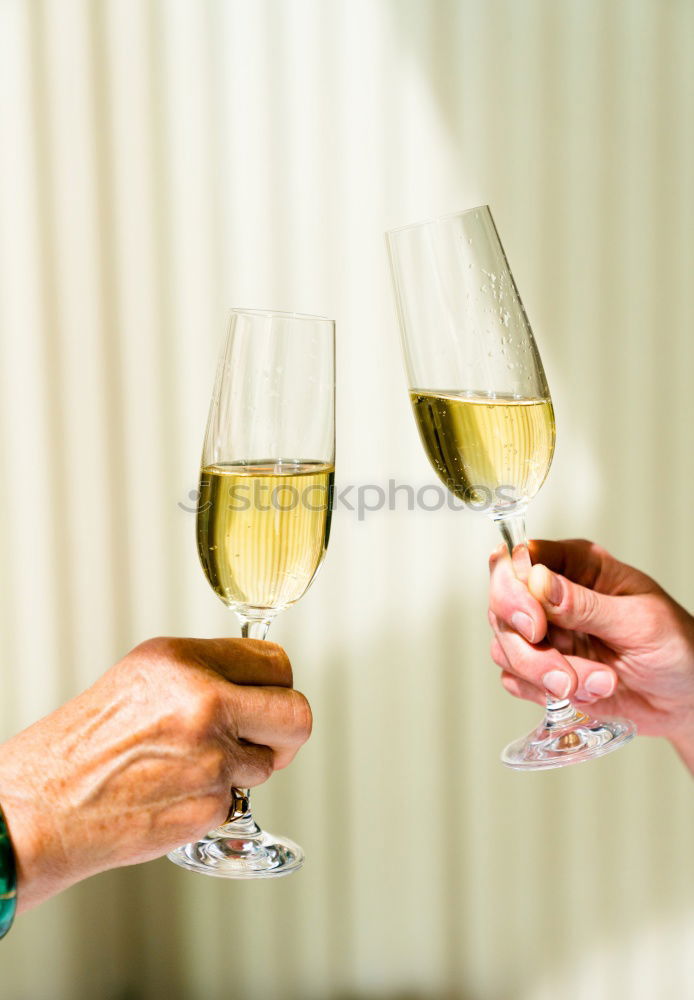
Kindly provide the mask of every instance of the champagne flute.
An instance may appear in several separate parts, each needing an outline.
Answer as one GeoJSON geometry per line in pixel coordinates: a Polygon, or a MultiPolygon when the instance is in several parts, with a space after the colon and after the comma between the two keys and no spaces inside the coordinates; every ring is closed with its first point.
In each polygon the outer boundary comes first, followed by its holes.
{"type": "MultiPolygon", "coordinates": [[[[470,507],[487,511],[500,529],[521,579],[527,576],[530,566],[524,518],[528,502],[536,495],[547,475],[554,451],[555,421],[548,385],[532,332],[488,205],[392,230],[386,234],[412,405],[422,442],[434,470],[447,487],[470,507]]],[[[637,729],[628,719],[598,720],[575,708],[568,699],[547,698],[545,717],[537,729],[506,747],[501,758],[506,765],[518,769],[547,769],[586,760],[612,751],[632,739],[637,729]]]]}
{"type": "MultiPolygon", "coordinates": [[[[334,475],[334,345],[334,322],[322,317],[272,311],[232,309],[214,388],[203,449],[197,518],[197,544],[203,571],[216,595],[239,617],[243,638],[265,639],[274,616],[300,599],[312,581],[324,557],[330,532],[334,475]]],[[[302,849],[290,840],[261,831],[251,814],[249,789],[231,789],[231,807],[226,822],[196,843],[187,844],[169,853],[169,859],[182,867],[214,876],[242,878],[283,876],[297,870],[305,860],[302,849]]]]}

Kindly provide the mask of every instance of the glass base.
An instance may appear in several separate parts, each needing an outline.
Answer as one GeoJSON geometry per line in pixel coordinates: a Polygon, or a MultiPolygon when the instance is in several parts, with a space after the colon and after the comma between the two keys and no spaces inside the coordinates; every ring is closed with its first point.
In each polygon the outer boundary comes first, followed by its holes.
{"type": "Polygon", "coordinates": [[[250,810],[249,791],[233,788],[231,808],[227,822],[209,833],[199,841],[181,846],[167,855],[169,860],[186,869],[203,874],[227,878],[259,878],[280,877],[298,870],[304,863],[304,852],[297,844],[285,838],[279,838],[260,829],[254,820],[250,810]]]}
{"type": "Polygon", "coordinates": [[[506,766],[519,770],[536,770],[556,768],[593,759],[604,755],[630,742],[637,733],[635,724],[625,719],[598,720],[578,710],[566,700],[549,706],[542,724],[526,737],[517,740],[507,746],[502,753],[501,759],[506,766]]]}
{"type": "Polygon", "coordinates": [[[209,835],[198,842],[184,845],[168,854],[169,860],[186,869],[203,874],[227,878],[261,878],[280,877],[298,870],[304,864],[304,852],[298,845],[285,838],[281,839],[260,830],[250,839],[226,835],[220,836],[209,835]]]}

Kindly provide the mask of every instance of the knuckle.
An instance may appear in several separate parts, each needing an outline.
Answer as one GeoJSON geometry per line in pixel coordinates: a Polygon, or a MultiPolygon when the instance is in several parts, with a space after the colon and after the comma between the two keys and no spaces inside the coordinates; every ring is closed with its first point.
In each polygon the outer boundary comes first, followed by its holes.
{"type": "Polygon", "coordinates": [[[179,662],[184,658],[186,640],[175,637],[163,636],[156,636],[143,641],[133,650],[138,656],[152,662],[166,661],[170,663],[179,662]]]}
{"type": "Polygon", "coordinates": [[[613,558],[608,550],[603,546],[590,539],[584,538],[574,538],[566,540],[567,544],[577,549],[582,550],[583,557],[598,564],[602,563],[606,560],[610,560],[613,558]]]}
{"type": "Polygon", "coordinates": [[[571,618],[582,618],[584,601],[579,590],[578,592],[573,585],[564,583],[564,593],[560,609],[563,613],[571,618]]]}
{"type": "Polygon", "coordinates": [[[580,622],[588,622],[594,617],[597,610],[598,600],[596,594],[592,590],[585,588],[567,588],[569,593],[569,601],[573,606],[574,617],[580,622]]]}
{"type": "Polygon", "coordinates": [[[571,582],[568,578],[564,578],[563,583],[563,593],[560,604],[558,606],[558,610],[562,617],[566,616],[570,618],[580,616],[582,612],[584,601],[584,593],[571,582]]]}
{"type": "Polygon", "coordinates": [[[291,722],[292,731],[298,742],[302,744],[306,742],[311,734],[313,722],[312,710],[308,701],[304,695],[298,691],[292,690],[290,702],[292,715],[291,722]]]}
{"type": "Polygon", "coordinates": [[[181,714],[184,727],[193,734],[203,735],[216,728],[221,719],[223,711],[222,701],[218,692],[211,685],[199,685],[187,692],[181,714]]]}
{"type": "Polygon", "coordinates": [[[127,656],[123,659],[122,663],[124,667],[130,667],[135,661],[140,662],[143,660],[150,661],[159,659],[165,657],[165,645],[168,640],[164,637],[153,637],[145,640],[136,645],[127,656]]]}
{"type": "Polygon", "coordinates": [[[148,684],[163,668],[170,668],[177,657],[174,651],[176,640],[161,636],[149,638],[138,644],[112,668],[116,676],[120,678],[121,683],[128,683],[133,691],[138,683],[148,684]]]}
{"type": "Polygon", "coordinates": [[[179,655],[180,651],[181,640],[175,637],[163,636],[158,636],[145,641],[142,645],[153,653],[164,656],[179,655]]]}
{"type": "Polygon", "coordinates": [[[591,553],[599,559],[602,560],[610,557],[610,554],[606,548],[593,541],[585,541],[584,544],[589,548],[591,553]]]}
{"type": "Polygon", "coordinates": [[[253,755],[248,767],[248,776],[247,780],[249,787],[265,782],[270,778],[274,770],[274,765],[271,751],[262,752],[256,751],[253,755]]]}
{"type": "Polygon", "coordinates": [[[571,538],[564,540],[565,544],[585,550],[587,552],[594,552],[603,551],[599,545],[592,540],[584,537],[580,537],[578,538],[571,538]]]}
{"type": "Polygon", "coordinates": [[[287,686],[291,687],[293,683],[293,672],[290,660],[286,652],[283,647],[277,644],[266,641],[264,644],[267,648],[267,652],[273,659],[282,677],[286,682],[287,686]]]}
{"type": "Polygon", "coordinates": [[[290,764],[296,755],[296,751],[292,748],[281,748],[274,751],[273,765],[275,771],[284,769],[290,764]]]}

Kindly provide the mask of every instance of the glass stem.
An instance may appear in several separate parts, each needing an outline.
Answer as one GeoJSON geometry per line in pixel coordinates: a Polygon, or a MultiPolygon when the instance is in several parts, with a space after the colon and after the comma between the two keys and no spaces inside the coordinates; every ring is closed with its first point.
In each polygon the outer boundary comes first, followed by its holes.
{"type": "Polygon", "coordinates": [[[249,638],[263,640],[267,637],[271,622],[271,618],[252,618],[240,617],[242,637],[245,639],[249,638]]]}
{"type": "MultiPolygon", "coordinates": [[[[260,832],[252,816],[250,798],[250,789],[243,789],[231,787],[231,802],[228,816],[221,830],[224,836],[237,835],[251,837],[260,832]]],[[[240,616],[242,637],[262,640],[266,638],[271,622],[270,618],[248,618],[240,616]]]]}
{"type": "MultiPolygon", "coordinates": [[[[493,518],[497,524],[511,556],[515,573],[518,578],[526,582],[528,578],[532,564],[530,558],[525,523],[524,511],[513,514],[493,518]]],[[[555,699],[547,694],[545,728],[551,728],[565,724],[573,713],[569,699],[555,699]]]]}
{"type": "Polygon", "coordinates": [[[494,519],[508,548],[516,575],[525,582],[528,577],[532,565],[530,558],[525,523],[524,511],[496,517],[494,519]]]}

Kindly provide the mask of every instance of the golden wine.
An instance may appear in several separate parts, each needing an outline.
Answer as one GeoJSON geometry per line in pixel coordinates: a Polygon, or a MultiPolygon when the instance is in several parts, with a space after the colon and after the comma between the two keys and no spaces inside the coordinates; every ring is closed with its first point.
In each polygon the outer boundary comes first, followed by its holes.
{"type": "Polygon", "coordinates": [[[454,494],[468,503],[486,505],[499,509],[526,502],[535,496],[545,479],[551,463],[555,442],[555,421],[551,399],[520,399],[508,396],[493,396],[481,394],[412,390],[410,394],[421,438],[430,461],[439,477],[454,494]]]}
{"type": "Polygon", "coordinates": [[[322,561],[328,542],[332,510],[333,466],[320,463],[263,462],[252,464],[223,464],[204,467],[201,472],[197,524],[198,550],[204,571],[212,588],[228,606],[238,609],[278,610],[293,604],[304,594],[322,561]]]}

